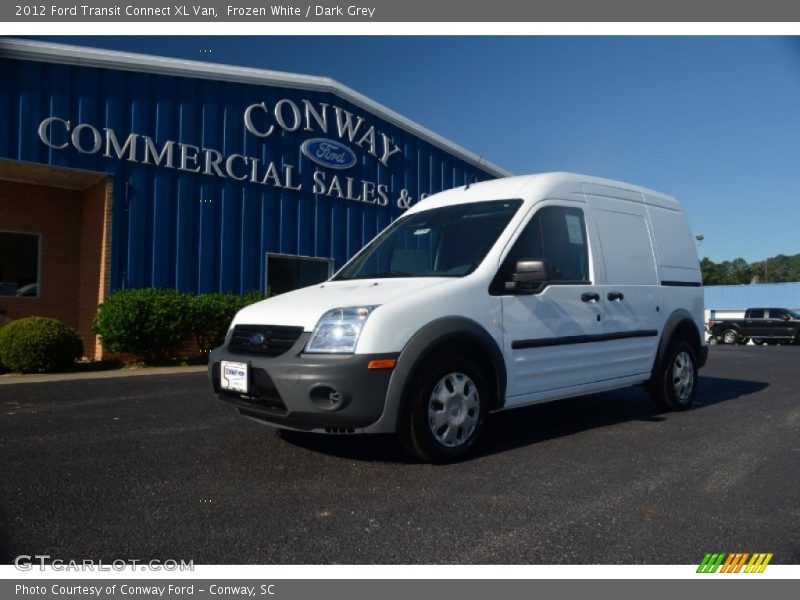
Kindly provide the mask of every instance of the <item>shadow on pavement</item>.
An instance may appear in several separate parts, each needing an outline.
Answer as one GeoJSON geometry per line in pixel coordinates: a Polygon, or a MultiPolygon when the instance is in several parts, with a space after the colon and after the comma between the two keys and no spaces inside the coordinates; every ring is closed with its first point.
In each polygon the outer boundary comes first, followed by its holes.
{"type": "MultiPolygon", "coordinates": [[[[530,406],[498,413],[490,416],[473,457],[485,456],[584,431],[632,421],[660,422],[666,418],[642,386],[530,406]]],[[[353,460],[409,463],[416,462],[403,453],[393,435],[369,435],[335,436],[287,431],[282,431],[281,435],[287,442],[315,451],[353,460]]],[[[768,387],[768,382],[701,376],[697,398],[691,410],[696,410],[756,393],[768,387]]]]}

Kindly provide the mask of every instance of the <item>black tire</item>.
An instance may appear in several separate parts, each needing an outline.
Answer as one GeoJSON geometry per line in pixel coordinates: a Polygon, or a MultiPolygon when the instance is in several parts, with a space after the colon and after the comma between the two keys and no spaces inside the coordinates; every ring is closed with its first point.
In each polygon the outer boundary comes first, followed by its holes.
{"type": "Polygon", "coordinates": [[[407,452],[426,462],[445,463],[461,460],[471,452],[484,425],[490,400],[490,394],[484,376],[470,359],[457,355],[431,357],[414,378],[405,413],[402,417],[399,432],[400,441],[407,452]],[[449,406],[437,401],[435,396],[448,396],[449,406]],[[438,418],[445,421],[436,433],[434,420],[438,418]],[[473,398],[477,400],[477,407],[474,406],[473,398]]]}
{"type": "Polygon", "coordinates": [[[724,344],[728,344],[730,345],[738,343],[739,337],[740,337],[737,331],[733,329],[726,329],[722,334],[721,339],[724,344]]]}
{"type": "Polygon", "coordinates": [[[746,345],[750,340],[750,338],[742,337],[741,337],[737,340],[737,344],[740,345],[746,345]]]}
{"type": "Polygon", "coordinates": [[[719,341],[718,337],[711,335],[713,336],[710,336],[707,342],[709,346],[718,345],[719,341]]]}
{"type": "Polygon", "coordinates": [[[753,343],[756,345],[763,345],[765,344],[765,340],[762,338],[752,338],[753,343]]]}
{"type": "Polygon", "coordinates": [[[698,380],[697,360],[694,348],[684,340],[680,339],[671,342],[662,362],[650,383],[651,394],[659,407],[664,410],[685,410],[690,407],[696,396],[698,380]]]}

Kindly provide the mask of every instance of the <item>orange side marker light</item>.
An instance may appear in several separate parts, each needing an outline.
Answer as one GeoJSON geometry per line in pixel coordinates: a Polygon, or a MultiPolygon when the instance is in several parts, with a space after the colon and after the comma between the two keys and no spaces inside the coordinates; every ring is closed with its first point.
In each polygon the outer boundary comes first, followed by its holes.
{"type": "Polygon", "coordinates": [[[372,370],[393,369],[397,363],[397,359],[393,358],[385,359],[373,360],[369,362],[367,366],[368,370],[372,370]]]}

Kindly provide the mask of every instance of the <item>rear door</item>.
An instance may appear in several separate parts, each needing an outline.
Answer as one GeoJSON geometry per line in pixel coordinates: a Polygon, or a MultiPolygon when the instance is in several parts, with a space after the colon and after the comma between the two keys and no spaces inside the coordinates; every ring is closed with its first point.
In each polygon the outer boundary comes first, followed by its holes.
{"type": "Polygon", "coordinates": [[[660,309],[662,291],[658,280],[651,233],[648,223],[645,204],[633,200],[641,195],[625,190],[613,190],[616,195],[630,194],[631,199],[596,194],[586,195],[593,223],[596,230],[605,273],[605,280],[601,292],[606,312],[604,328],[608,341],[604,350],[603,361],[609,379],[649,374],[653,364],[663,320],[663,314],[660,309]]]}
{"type": "Polygon", "coordinates": [[[746,311],[744,322],[744,335],[747,337],[767,337],[772,335],[769,325],[765,309],[753,309],[746,311]]]}

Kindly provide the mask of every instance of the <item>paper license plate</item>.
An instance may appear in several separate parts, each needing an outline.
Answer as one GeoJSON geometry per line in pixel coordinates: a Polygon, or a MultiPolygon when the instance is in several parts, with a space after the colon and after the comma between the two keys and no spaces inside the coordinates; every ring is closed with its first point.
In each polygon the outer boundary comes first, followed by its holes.
{"type": "Polygon", "coordinates": [[[220,384],[223,389],[244,393],[248,393],[248,367],[247,363],[225,361],[221,361],[221,379],[220,384]]]}

